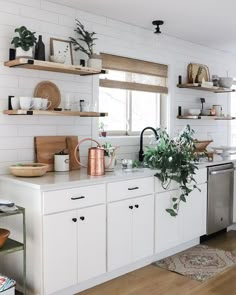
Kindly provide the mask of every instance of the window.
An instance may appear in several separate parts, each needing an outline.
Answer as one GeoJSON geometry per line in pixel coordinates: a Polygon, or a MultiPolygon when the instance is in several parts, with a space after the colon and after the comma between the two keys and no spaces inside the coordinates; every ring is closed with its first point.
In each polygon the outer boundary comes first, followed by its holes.
{"type": "Polygon", "coordinates": [[[99,107],[100,111],[104,111],[108,112],[109,116],[105,118],[100,118],[100,122],[104,122],[105,128],[109,135],[134,135],[139,133],[145,126],[160,127],[160,105],[161,93],[167,93],[168,91],[166,86],[167,66],[155,64],[147,62],[131,59],[103,54],[103,64],[105,69],[109,69],[108,74],[100,76],[99,107]]]}

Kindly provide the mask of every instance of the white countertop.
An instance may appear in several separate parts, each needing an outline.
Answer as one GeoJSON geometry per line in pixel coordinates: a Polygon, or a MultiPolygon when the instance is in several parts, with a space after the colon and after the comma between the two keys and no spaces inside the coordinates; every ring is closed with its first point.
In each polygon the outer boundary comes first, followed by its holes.
{"type": "MultiPolygon", "coordinates": [[[[156,171],[148,168],[137,168],[129,170],[116,169],[114,172],[108,172],[103,176],[91,176],[87,175],[87,171],[84,167],[83,169],[67,172],[49,172],[45,175],[41,177],[28,178],[24,177],[16,177],[12,175],[0,175],[0,180],[23,185],[31,188],[36,189],[43,191],[53,190],[58,189],[70,188],[75,186],[95,184],[101,183],[105,183],[109,181],[115,181],[133,179],[143,177],[149,177],[154,175],[156,171]]],[[[209,166],[222,164],[230,162],[236,162],[236,155],[229,157],[223,159],[221,156],[215,156],[214,161],[210,162],[199,162],[198,167],[200,169],[204,168],[209,166]]]]}

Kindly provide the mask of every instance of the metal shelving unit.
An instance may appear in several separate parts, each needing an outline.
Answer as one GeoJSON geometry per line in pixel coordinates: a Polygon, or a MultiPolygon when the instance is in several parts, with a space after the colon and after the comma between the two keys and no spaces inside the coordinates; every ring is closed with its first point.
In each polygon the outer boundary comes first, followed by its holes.
{"type": "Polygon", "coordinates": [[[12,253],[19,251],[23,251],[23,294],[26,295],[26,235],[25,216],[25,210],[23,207],[17,206],[18,210],[11,212],[4,213],[0,212],[0,218],[3,217],[8,217],[20,214],[22,214],[22,218],[23,238],[23,243],[17,241],[12,239],[8,239],[2,248],[0,248],[0,256],[6,255],[12,253]]]}

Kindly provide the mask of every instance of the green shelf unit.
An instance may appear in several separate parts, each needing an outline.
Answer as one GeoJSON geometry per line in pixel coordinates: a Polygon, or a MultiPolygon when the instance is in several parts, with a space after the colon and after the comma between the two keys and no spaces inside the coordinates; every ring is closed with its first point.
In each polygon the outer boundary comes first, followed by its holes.
{"type": "Polygon", "coordinates": [[[8,239],[2,248],[0,248],[0,256],[11,253],[18,251],[24,250],[24,244],[14,240],[8,238],[8,239]]]}
{"type": "Polygon", "coordinates": [[[26,295],[26,237],[25,214],[25,210],[23,207],[17,206],[18,210],[11,212],[3,213],[5,212],[0,212],[0,218],[4,217],[8,217],[20,214],[22,215],[22,220],[23,238],[23,243],[20,242],[9,238],[7,240],[3,247],[0,248],[0,256],[1,256],[13,253],[19,251],[23,251],[23,295],[26,295]]]}

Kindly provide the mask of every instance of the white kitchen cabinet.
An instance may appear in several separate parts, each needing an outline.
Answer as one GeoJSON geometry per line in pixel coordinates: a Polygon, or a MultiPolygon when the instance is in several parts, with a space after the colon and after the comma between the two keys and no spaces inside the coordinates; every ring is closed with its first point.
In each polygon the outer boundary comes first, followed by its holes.
{"type": "Polygon", "coordinates": [[[152,255],[154,250],[154,199],[153,195],[137,198],[133,202],[134,209],[133,210],[133,260],[135,261],[152,255]]]}
{"type": "Polygon", "coordinates": [[[77,233],[77,224],[72,220],[77,217],[77,210],[72,210],[74,211],[70,211],[52,215],[44,216],[43,221],[43,231],[44,235],[43,244],[44,253],[43,251],[44,271],[44,294],[51,294],[55,292],[65,288],[77,284],[77,239],[76,241],[77,233]]]}
{"type": "Polygon", "coordinates": [[[78,242],[78,282],[81,282],[97,276],[106,272],[106,209],[105,205],[96,206],[82,209],[78,209],[78,232],[77,236],[78,242]]]}
{"type": "Polygon", "coordinates": [[[180,213],[181,222],[183,231],[183,242],[191,240],[202,235],[206,235],[206,213],[207,207],[206,209],[207,203],[207,184],[202,184],[197,186],[201,190],[200,192],[196,189],[190,193],[190,194],[187,198],[187,202],[185,203],[181,202],[180,213]]]}
{"type": "Polygon", "coordinates": [[[180,207],[178,215],[176,217],[172,217],[169,213],[166,212],[166,209],[171,207],[173,197],[179,196],[179,190],[167,191],[163,193],[156,194],[155,215],[155,252],[158,253],[169,249],[179,245],[182,243],[187,242],[206,234],[206,217],[207,195],[207,183],[198,184],[200,192],[196,189],[190,193],[190,195],[186,197],[186,203],[182,202],[180,203],[180,207]]]}
{"type": "Polygon", "coordinates": [[[44,216],[43,220],[44,232],[44,238],[43,242],[44,246],[44,284],[45,294],[51,294],[57,291],[102,274],[106,271],[106,212],[105,205],[100,205],[87,208],[75,210],[44,216]]]}
{"type": "Polygon", "coordinates": [[[142,197],[116,202],[108,204],[107,229],[108,227],[107,247],[108,271],[110,271],[129,264],[145,257],[151,256],[153,254],[154,238],[153,232],[154,220],[154,200],[153,195],[148,195],[142,197]]]}
{"type": "Polygon", "coordinates": [[[162,193],[156,194],[155,203],[155,252],[158,253],[169,249],[179,244],[181,232],[180,215],[173,217],[165,210],[171,207],[172,202],[172,198],[178,196],[179,192],[177,189],[172,191],[167,191],[162,193]]]}

